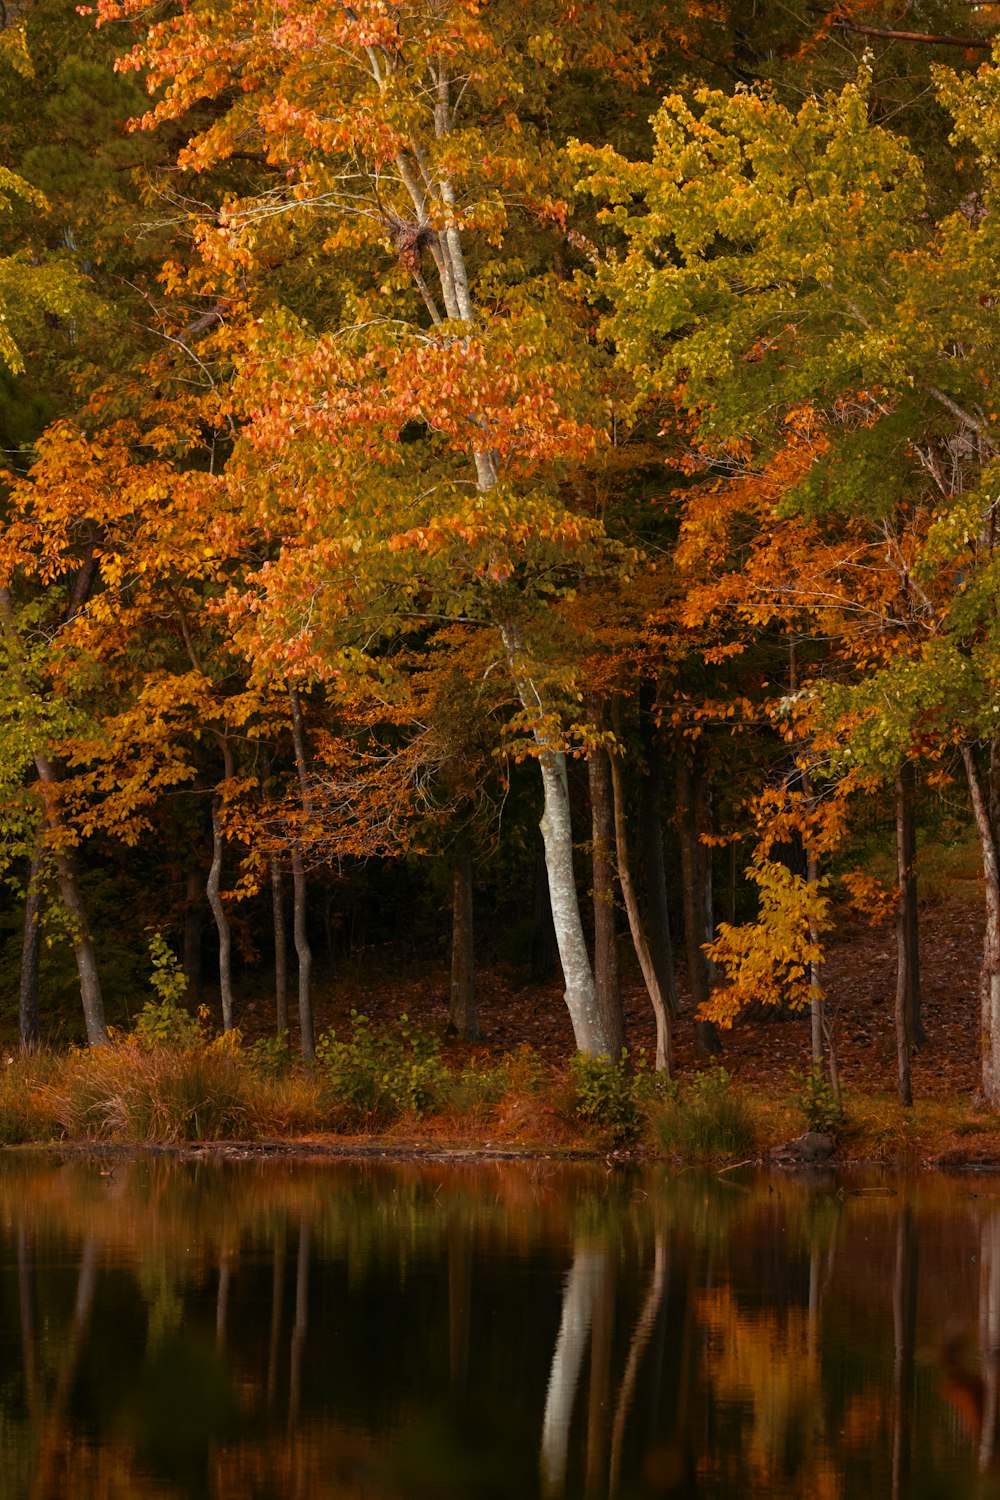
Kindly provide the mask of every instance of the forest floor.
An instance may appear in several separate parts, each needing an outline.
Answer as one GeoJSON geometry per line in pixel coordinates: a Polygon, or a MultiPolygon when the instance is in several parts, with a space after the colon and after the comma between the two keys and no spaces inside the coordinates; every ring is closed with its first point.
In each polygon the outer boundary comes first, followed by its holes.
{"type": "MultiPolygon", "coordinates": [[[[976,1110],[979,1056],[978,983],[983,921],[982,897],[976,879],[962,880],[921,903],[921,964],[922,1018],[927,1039],[912,1061],[914,1111],[901,1111],[895,1102],[896,1070],[894,1025],[895,933],[891,923],[874,927],[845,916],[829,944],[823,979],[834,1024],[848,1122],[839,1150],[846,1159],[893,1159],[953,1166],[1000,1164],[1000,1119],[976,1110]]],[[[801,1133],[806,1122],[796,1104],[801,1085],[793,1076],[808,1073],[811,1040],[808,1014],[763,1014],[740,1018],[723,1037],[719,1061],[751,1106],[764,1150],[801,1133]]],[[[476,976],[483,1043],[473,1047],[449,1044],[445,1054],[457,1063],[471,1053],[504,1053],[526,1043],[552,1065],[563,1063],[573,1050],[572,1034],[559,983],[526,984],[492,971],[476,976]]],[[[342,1027],[353,1009],[380,1023],[406,1013],[412,1022],[440,1035],[446,1026],[448,979],[444,970],[413,965],[407,969],[374,955],[319,1005],[318,1024],[342,1027]]],[[[630,1050],[644,1048],[650,1060],[655,1046],[652,1013],[637,970],[627,969],[622,980],[630,1050]]],[[[693,1017],[681,974],[681,1016],[675,1027],[675,1064],[678,1078],[693,1077],[704,1064],[695,1057],[693,1017]]],[[[427,1121],[405,1135],[425,1142],[440,1132],[427,1121]]]]}

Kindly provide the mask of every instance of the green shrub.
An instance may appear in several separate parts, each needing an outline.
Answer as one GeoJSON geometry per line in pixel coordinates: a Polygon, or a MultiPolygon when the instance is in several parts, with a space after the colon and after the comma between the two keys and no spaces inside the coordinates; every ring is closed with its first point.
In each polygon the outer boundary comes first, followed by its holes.
{"type": "Polygon", "coordinates": [[[291,1063],[288,1034],[284,1033],[278,1036],[257,1039],[247,1047],[246,1054],[255,1071],[264,1078],[277,1079],[286,1075],[289,1071],[291,1063]]]}
{"type": "Polygon", "coordinates": [[[197,1050],[203,1041],[198,1019],[169,998],[151,1001],[143,1007],[135,1021],[133,1031],[134,1038],[140,1047],[147,1051],[159,1048],[171,1048],[183,1051],[197,1050]]]}
{"type": "Polygon", "coordinates": [[[405,1014],[388,1026],[375,1027],[366,1017],[353,1011],[351,1035],[340,1039],[332,1028],[317,1040],[316,1055],[323,1074],[325,1104],[348,1122],[386,1122],[408,1112],[420,1116],[443,1103],[450,1077],[440,1057],[440,1043],[434,1036],[411,1025],[405,1014]]]}
{"type": "Polygon", "coordinates": [[[623,1049],[621,1057],[614,1061],[605,1054],[596,1057],[579,1053],[570,1062],[570,1080],[573,1093],[572,1112],[579,1121],[604,1133],[616,1144],[627,1144],[638,1136],[641,1124],[640,1088],[637,1074],[630,1068],[627,1051],[623,1049]]]}
{"type": "Polygon", "coordinates": [[[469,1059],[458,1074],[451,1079],[448,1093],[451,1106],[461,1111],[497,1105],[510,1096],[537,1093],[545,1083],[546,1071],[544,1059],[525,1043],[499,1059],[476,1057],[469,1059]]]}
{"type": "Polygon", "coordinates": [[[845,1117],[842,1101],[838,1099],[827,1076],[819,1065],[814,1065],[808,1073],[791,1072],[790,1076],[793,1083],[798,1086],[798,1103],[809,1129],[826,1134],[835,1140],[844,1129],[845,1117]]]}
{"type": "Polygon", "coordinates": [[[665,1151],[693,1157],[745,1157],[754,1150],[753,1123],[744,1101],[734,1089],[729,1075],[723,1067],[716,1066],[698,1074],[683,1086],[674,1085],[655,1117],[655,1125],[661,1145],[665,1151]]]}

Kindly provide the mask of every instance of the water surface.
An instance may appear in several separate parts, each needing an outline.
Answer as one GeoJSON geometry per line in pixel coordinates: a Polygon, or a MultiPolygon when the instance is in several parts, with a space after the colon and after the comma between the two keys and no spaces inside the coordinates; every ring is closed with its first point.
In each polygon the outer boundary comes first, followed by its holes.
{"type": "Polygon", "coordinates": [[[958,1497],[1000,1496],[1000,1179],[789,1176],[608,1171],[604,1165],[179,1162],[151,1156],[119,1165],[0,1155],[0,1495],[7,1499],[279,1500],[514,1500],[595,1497],[958,1497]]]}

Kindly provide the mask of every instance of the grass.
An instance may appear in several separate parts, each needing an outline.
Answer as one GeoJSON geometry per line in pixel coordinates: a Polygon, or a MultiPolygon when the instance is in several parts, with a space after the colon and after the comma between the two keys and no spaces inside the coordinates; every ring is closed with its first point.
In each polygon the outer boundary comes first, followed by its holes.
{"type": "MultiPolygon", "coordinates": [[[[276,1048],[251,1047],[200,1037],[187,1046],[152,1044],[133,1035],[91,1052],[42,1052],[0,1064],[0,1145],[92,1140],[130,1144],[294,1138],[332,1132],[394,1140],[400,1147],[436,1140],[469,1147],[491,1145],[544,1152],[629,1145],[676,1160],[727,1162],[752,1159],[802,1133],[808,1125],[800,1086],[762,1095],[716,1067],[670,1083],[628,1064],[574,1063],[554,1069],[527,1047],[502,1057],[481,1055],[452,1066],[433,1040],[407,1024],[375,1029],[365,1023],[346,1034],[325,1061],[308,1070],[276,1048]],[[358,1078],[367,1068],[379,1076],[358,1078]]],[[[924,1099],[906,1111],[889,1095],[849,1095],[837,1145],[843,1158],[917,1165],[946,1151],[976,1159],[1000,1158],[1000,1117],[974,1112],[964,1097],[924,1099]]]]}
{"type": "Polygon", "coordinates": [[[652,1125],[661,1148],[667,1155],[679,1155],[687,1159],[746,1159],[752,1157],[757,1149],[758,1131],[752,1107],[742,1090],[737,1088],[723,1068],[718,1067],[697,1074],[691,1079],[671,1089],[662,1103],[653,1106],[652,1125]]]}

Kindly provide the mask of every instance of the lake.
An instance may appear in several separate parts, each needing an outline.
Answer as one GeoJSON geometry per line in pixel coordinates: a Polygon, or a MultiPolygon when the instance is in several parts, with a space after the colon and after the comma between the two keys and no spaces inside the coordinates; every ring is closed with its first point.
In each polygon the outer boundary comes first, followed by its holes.
{"type": "Polygon", "coordinates": [[[156,1155],[120,1160],[0,1154],[2,1499],[297,1500],[549,1500],[597,1497],[973,1497],[1000,1496],[1000,1177],[721,1173],[538,1162],[427,1163],[178,1160],[156,1155]]]}

